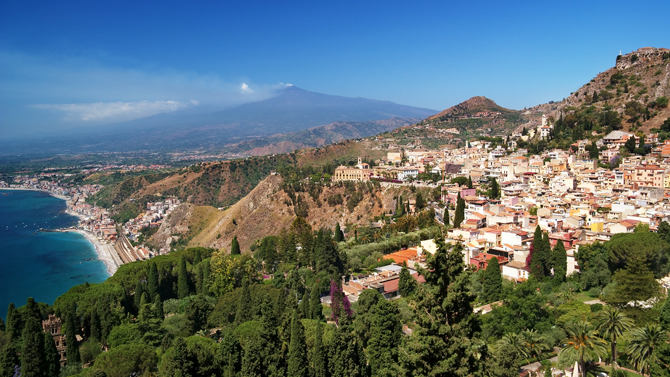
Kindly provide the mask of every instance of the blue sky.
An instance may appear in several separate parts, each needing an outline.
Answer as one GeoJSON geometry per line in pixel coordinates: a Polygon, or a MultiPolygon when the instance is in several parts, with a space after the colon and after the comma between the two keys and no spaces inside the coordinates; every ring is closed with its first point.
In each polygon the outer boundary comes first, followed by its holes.
{"type": "Polygon", "coordinates": [[[616,55],[647,46],[670,47],[667,16],[670,12],[669,1],[566,1],[562,2],[510,1],[501,2],[389,1],[288,2],[228,1],[196,2],[144,1],[53,1],[0,1],[0,135],[14,136],[75,126],[93,126],[132,119],[175,110],[218,108],[265,98],[287,83],[312,91],[352,97],[364,97],[441,110],[476,95],[485,95],[506,107],[518,109],[553,100],[559,100],[614,64],[616,55]]]}

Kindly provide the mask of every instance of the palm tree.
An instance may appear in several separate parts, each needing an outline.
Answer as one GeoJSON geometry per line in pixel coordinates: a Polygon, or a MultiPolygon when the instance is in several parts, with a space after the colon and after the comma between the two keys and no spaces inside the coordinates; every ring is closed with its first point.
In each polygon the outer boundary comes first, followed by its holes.
{"type": "Polygon", "coordinates": [[[550,347],[545,338],[539,334],[536,330],[527,330],[522,331],[521,336],[530,356],[535,357],[539,356],[542,352],[549,349],[550,347]]]}
{"type": "Polygon", "coordinates": [[[597,329],[603,336],[609,340],[611,346],[612,366],[616,369],[617,357],[617,338],[621,338],[625,332],[629,331],[633,326],[633,321],[629,318],[617,308],[611,306],[607,306],[597,315],[598,324],[597,329]]]}
{"type": "Polygon", "coordinates": [[[524,339],[520,334],[516,333],[511,333],[509,332],[504,334],[502,338],[497,342],[497,348],[509,348],[515,355],[519,359],[524,359],[529,358],[530,354],[524,339]]]}
{"type": "Polygon", "coordinates": [[[630,341],[626,351],[630,356],[633,363],[639,371],[643,373],[648,372],[651,365],[655,360],[656,357],[655,352],[656,348],[664,341],[665,334],[660,325],[654,324],[655,325],[650,325],[630,331],[630,341]]]}
{"type": "Polygon", "coordinates": [[[578,360],[582,376],[586,377],[586,365],[587,361],[593,361],[598,359],[607,353],[606,346],[607,342],[598,336],[598,333],[590,323],[583,321],[578,321],[580,322],[568,324],[565,329],[568,337],[563,341],[564,347],[559,352],[559,358],[568,358],[572,360],[578,360]]]}

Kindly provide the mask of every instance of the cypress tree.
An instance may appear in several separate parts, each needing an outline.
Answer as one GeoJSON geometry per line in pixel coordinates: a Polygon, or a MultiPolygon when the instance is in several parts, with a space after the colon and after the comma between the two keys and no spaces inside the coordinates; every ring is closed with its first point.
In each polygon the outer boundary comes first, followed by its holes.
{"type": "Polygon", "coordinates": [[[150,297],[155,297],[159,292],[159,282],[157,264],[153,261],[151,261],[147,282],[147,290],[150,297]]]}
{"type": "Polygon", "coordinates": [[[483,286],[482,299],[487,303],[494,302],[500,300],[502,292],[502,278],[498,260],[496,257],[492,257],[489,261],[486,269],[483,274],[484,277],[483,282],[483,286]]]}
{"type": "Polygon", "coordinates": [[[179,265],[178,282],[178,299],[182,299],[189,296],[189,289],[188,276],[185,258],[183,254],[180,259],[179,265]]]}
{"type": "Polygon", "coordinates": [[[136,284],[134,295],[134,304],[137,312],[138,314],[141,309],[141,300],[142,296],[144,293],[144,285],[141,281],[140,279],[136,284]]]}
{"type": "Polygon", "coordinates": [[[200,249],[196,249],[194,258],[193,263],[194,266],[198,264],[202,261],[202,257],[200,249]]]}
{"type": "Polygon", "coordinates": [[[396,207],[396,215],[399,217],[403,216],[405,213],[404,205],[403,202],[403,198],[401,194],[398,198],[397,204],[396,207]]]}
{"type": "Polygon", "coordinates": [[[225,336],[219,348],[218,361],[220,365],[226,365],[223,369],[223,377],[236,377],[241,370],[242,352],[243,352],[237,337],[231,332],[225,336]]]}
{"type": "Polygon", "coordinates": [[[6,331],[9,336],[11,340],[15,340],[19,338],[22,329],[21,322],[21,317],[19,313],[15,309],[14,303],[10,303],[8,309],[7,316],[6,331]]]}
{"type": "MultiPolygon", "coordinates": [[[[264,375],[263,370],[263,364],[262,355],[263,349],[260,338],[255,336],[255,337],[250,338],[244,351],[244,356],[242,360],[241,371],[241,376],[248,377],[260,377],[264,375]]],[[[290,377],[291,374],[287,375],[290,377]]]]}
{"type": "Polygon", "coordinates": [[[422,192],[417,192],[415,200],[415,206],[418,210],[422,210],[425,206],[425,202],[421,193],[422,192]]]}
{"type": "Polygon", "coordinates": [[[231,243],[231,255],[240,255],[241,253],[240,247],[236,236],[235,235],[231,243]]]}
{"type": "Polygon", "coordinates": [[[80,363],[80,359],[79,346],[78,342],[76,338],[77,330],[75,317],[77,313],[70,311],[67,315],[65,331],[66,337],[66,354],[68,365],[76,365],[80,363]]]}
{"type": "Polygon", "coordinates": [[[312,371],[313,377],[327,377],[326,356],[322,338],[323,334],[322,324],[319,318],[316,326],[314,344],[312,352],[312,371]]]}
{"type": "Polygon", "coordinates": [[[18,355],[19,351],[16,347],[13,342],[9,342],[6,346],[0,358],[0,375],[5,376],[14,376],[16,368],[20,366],[21,361],[18,355]]]}
{"type": "Polygon", "coordinates": [[[45,376],[59,376],[60,372],[60,356],[56,347],[55,343],[51,334],[45,332],[43,333],[44,337],[45,359],[45,376]]]}
{"type": "Polygon", "coordinates": [[[563,242],[559,240],[553,250],[554,278],[561,282],[565,281],[566,277],[567,269],[567,253],[564,246],[563,242]]]}
{"type": "Polygon", "coordinates": [[[0,331],[6,331],[5,323],[3,319],[1,317],[0,319],[0,331]]]}
{"type": "Polygon", "coordinates": [[[543,242],[542,238],[544,234],[538,224],[535,229],[534,238],[532,244],[532,248],[530,258],[530,277],[541,281],[544,277],[544,267],[543,242]]]}
{"type": "Polygon", "coordinates": [[[242,293],[240,297],[240,301],[238,303],[235,321],[235,323],[240,324],[248,321],[253,319],[252,306],[252,301],[250,292],[249,287],[249,283],[247,279],[244,279],[242,287],[242,293]]]}
{"type": "Polygon", "coordinates": [[[164,317],[163,303],[161,302],[160,295],[157,294],[154,299],[153,305],[154,313],[155,317],[160,319],[161,321],[165,318],[164,317]]]}
{"type": "Polygon", "coordinates": [[[473,182],[472,184],[471,176],[468,176],[467,185],[468,189],[472,189],[473,187],[473,182]]]}
{"type": "Polygon", "coordinates": [[[211,267],[209,261],[210,260],[205,260],[203,264],[203,273],[202,294],[206,296],[210,295],[209,290],[209,283],[211,267]]]}
{"type": "Polygon", "coordinates": [[[196,294],[202,294],[203,283],[204,277],[203,265],[199,264],[196,269],[197,276],[196,279],[196,294]]]}
{"type": "Polygon", "coordinates": [[[396,305],[384,299],[380,299],[377,303],[374,308],[372,324],[370,331],[371,336],[368,345],[369,362],[372,375],[387,375],[392,374],[390,368],[398,362],[398,353],[401,337],[401,330],[402,326],[399,319],[399,313],[396,305]]]}
{"type": "Polygon", "coordinates": [[[542,241],[543,241],[543,257],[544,257],[543,261],[544,277],[551,277],[551,270],[553,267],[553,256],[550,242],[549,238],[548,233],[544,233],[542,241]]]}
{"type": "Polygon", "coordinates": [[[24,377],[40,377],[45,376],[44,374],[46,363],[46,356],[44,346],[44,337],[42,334],[42,330],[35,317],[29,316],[26,322],[23,333],[23,345],[21,355],[21,375],[24,377]]]}
{"type": "Polygon", "coordinates": [[[310,319],[311,315],[310,308],[310,302],[309,295],[307,291],[305,291],[300,302],[299,306],[300,318],[305,319],[310,319]]]}
{"type": "Polygon", "coordinates": [[[338,243],[344,241],[344,235],[341,229],[339,222],[337,223],[336,224],[334,237],[334,241],[338,243]]]}
{"type": "Polygon", "coordinates": [[[500,198],[500,189],[496,179],[494,178],[493,177],[490,188],[490,198],[492,199],[496,199],[500,198]]]}
{"type": "Polygon", "coordinates": [[[298,312],[294,310],[291,326],[291,336],[289,348],[289,354],[287,376],[292,377],[307,377],[308,373],[307,362],[307,355],[305,341],[304,329],[299,317],[298,312]]]}
{"type": "Polygon", "coordinates": [[[464,215],[465,203],[463,199],[461,197],[459,191],[457,198],[457,202],[454,219],[454,228],[459,228],[464,219],[464,215]]]}
{"type": "Polygon", "coordinates": [[[41,312],[37,303],[32,296],[27,299],[26,312],[25,312],[27,316],[27,317],[31,317],[35,318],[41,325],[42,317],[41,312]]]}
{"type": "Polygon", "coordinates": [[[411,295],[415,290],[417,286],[417,282],[411,275],[407,266],[406,262],[403,262],[400,274],[399,275],[399,280],[398,289],[401,296],[404,297],[411,295]]]}
{"type": "Polygon", "coordinates": [[[91,308],[90,319],[90,336],[95,339],[97,340],[101,340],[101,328],[100,319],[98,315],[96,307],[91,308]]]}
{"type": "Polygon", "coordinates": [[[310,314],[309,318],[316,320],[322,320],[323,316],[322,311],[322,307],[320,299],[320,295],[321,291],[320,291],[318,283],[315,283],[312,288],[310,296],[310,314]]]}

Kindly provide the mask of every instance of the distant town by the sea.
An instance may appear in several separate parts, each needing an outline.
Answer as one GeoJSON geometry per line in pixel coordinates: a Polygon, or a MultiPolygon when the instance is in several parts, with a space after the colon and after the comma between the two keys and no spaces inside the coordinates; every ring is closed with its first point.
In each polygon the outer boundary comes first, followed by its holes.
{"type": "Polygon", "coordinates": [[[69,290],[73,286],[85,283],[100,283],[109,277],[106,265],[98,259],[94,246],[81,234],[74,232],[40,232],[39,229],[61,229],[76,225],[78,218],[66,213],[66,202],[45,192],[24,190],[0,190],[0,268],[0,317],[5,319],[9,302],[14,303],[17,307],[25,305],[27,297],[33,297],[36,301],[52,304],[56,298],[69,290]]]}

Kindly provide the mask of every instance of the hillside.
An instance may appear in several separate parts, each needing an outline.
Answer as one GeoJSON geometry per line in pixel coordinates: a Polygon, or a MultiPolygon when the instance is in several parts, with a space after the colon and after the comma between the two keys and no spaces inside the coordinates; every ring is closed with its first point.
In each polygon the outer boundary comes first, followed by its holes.
{"type": "Polygon", "coordinates": [[[358,156],[370,158],[380,158],[384,152],[373,149],[374,143],[367,141],[361,142],[346,141],[318,148],[309,148],[290,153],[226,161],[196,164],[171,173],[155,173],[127,179],[107,186],[88,201],[111,210],[115,219],[124,222],[140,214],[148,201],[157,200],[165,196],[172,196],[189,203],[200,206],[226,207],[233,204],[251,192],[258,184],[275,170],[290,174],[300,169],[307,169],[308,175],[313,171],[332,171],[339,163],[346,164],[356,160],[358,156]]]}
{"type": "Polygon", "coordinates": [[[634,132],[648,132],[659,127],[670,115],[670,109],[667,105],[667,100],[670,96],[670,49],[646,47],[624,55],[617,56],[614,67],[598,74],[591,80],[560,102],[538,106],[529,110],[542,110],[556,119],[571,116],[576,120],[569,126],[581,126],[586,131],[593,130],[604,133],[609,129],[621,129],[634,132]],[[615,115],[619,120],[613,119],[615,115]]]}
{"type": "Polygon", "coordinates": [[[284,153],[299,149],[313,147],[319,147],[348,139],[356,139],[371,136],[415,123],[422,119],[416,118],[392,118],[388,119],[365,122],[358,122],[346,121],[336,122],[302,131],[294,132],[249,140],[225,147],[224,151],[228,153],[238,153],[242,155],[257,156],[269,154],[284,153]]]}
{"type": "Polygon", "coordinates": [[[233,237],[237,236],[241,249],[248,250],[255,241],[269,235],[278,235],[282,229],[289,227],[298,214],[303,216],[313,229],[328,228],[334,230],[336,223],[367,225],[375,217],[394,209],[396,204],[395,200],[402,191],[404,197],[413,197],[408,188],[400,189],[384,189],[371,183],[365,184],[346,183],[334,184],[303,184],[295,191],[295,185],[288,185],[280,175],[271,175],[258,184],[247,196],[225,210],[220,210],[207,206],[198,206],[189,203],[183,204],[175,210],[152,237],[150,241],[153,245],[160,247],[171,244],[178,247],[199,246],[229,250],[233,237]]]}

